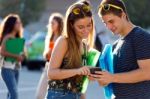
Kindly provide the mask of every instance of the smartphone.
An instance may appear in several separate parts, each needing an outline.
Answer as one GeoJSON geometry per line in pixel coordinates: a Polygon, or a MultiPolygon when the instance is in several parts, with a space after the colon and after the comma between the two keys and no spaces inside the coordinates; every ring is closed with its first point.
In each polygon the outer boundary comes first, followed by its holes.
{"type": "Polygon", "coordinates": [[[102,71],[102,69],[98,67],[94,67],[90,68],[90,73],[93,74],[97,74],[94,72],[98,71],[102,71]]]}

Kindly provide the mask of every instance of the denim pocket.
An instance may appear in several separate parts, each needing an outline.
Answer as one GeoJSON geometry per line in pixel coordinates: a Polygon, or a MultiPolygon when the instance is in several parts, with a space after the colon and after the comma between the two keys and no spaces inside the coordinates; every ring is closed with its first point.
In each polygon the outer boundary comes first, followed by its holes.
{"type": "Polygon", "coordinates": [[[57,90],[53,91],[52,90],[48,92],[48,94],[47,99],[78,99],[76,96],[76,94],[64,91],[55,91],[57,90]]]}
{"type": "Polygon", "coordinates": [[[64,97],[65,97],[67,93],[62,91],[50,90],[48,92],[47,99],[64,99],[64,97]]]}
{"type": "Polygon", "coordinates": [[[52,99],[64,99],[67,95],[67,93],[62,91],[54,91],[54,93],[52,97],[52,99]]]}

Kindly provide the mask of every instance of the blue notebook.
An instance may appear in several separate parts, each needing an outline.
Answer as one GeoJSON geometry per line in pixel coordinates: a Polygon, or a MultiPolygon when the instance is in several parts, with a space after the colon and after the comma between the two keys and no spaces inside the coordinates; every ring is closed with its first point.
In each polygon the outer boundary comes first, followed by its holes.
{"type": "MultiPolygon", "coordinates": [[[[112,45],[108,44],[106,44],[103,51],[99,60],[99,65],[102,70],[105,70],[111,73],[114,73],[113,64],[113,58],[112,49],[112,45]]],[[[113,95],[113,93],[112,84],[107,85],[109,86],[104,87],[104,89],[105,99],[112,99],[113,95]]]]}

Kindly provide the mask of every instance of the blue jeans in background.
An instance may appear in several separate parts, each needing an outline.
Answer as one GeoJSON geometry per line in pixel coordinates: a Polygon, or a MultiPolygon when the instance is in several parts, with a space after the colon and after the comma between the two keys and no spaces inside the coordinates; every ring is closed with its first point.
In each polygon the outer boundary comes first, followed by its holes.
{"type": "Polygon", "coordinates": [[[4,68],[2,68],[1,73],[3,79],[5,83],[8,90],[8,95],[7,99],[18,99],[18,92],[17,88],[19,75],[19,70],[15,70],[4,68]]]}
{"type": "Polygon", "coordinates": [[[81,94],[77,93],[72,93],[74,92],[60,90],[59,89],[57,90],[48,90],[47,96],[46,99],[80,99],[81,94]]]}

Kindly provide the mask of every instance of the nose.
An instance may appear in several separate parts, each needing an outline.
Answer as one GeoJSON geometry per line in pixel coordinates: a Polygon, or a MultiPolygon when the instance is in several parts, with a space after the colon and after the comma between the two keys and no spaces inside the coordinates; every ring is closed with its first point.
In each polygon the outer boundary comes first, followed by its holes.
{"type": "Polygon", "coordinates": [[[83,33],[87,33],[85,34],[89,33],[89,29],[88,28],[84,28],[83,33]]]}
{"type": "Polygon", "coordinates": [[[111,30],[112,30],[113,26],[112,24],[108,23],[107,22],[106,27],[111,30]]]}

